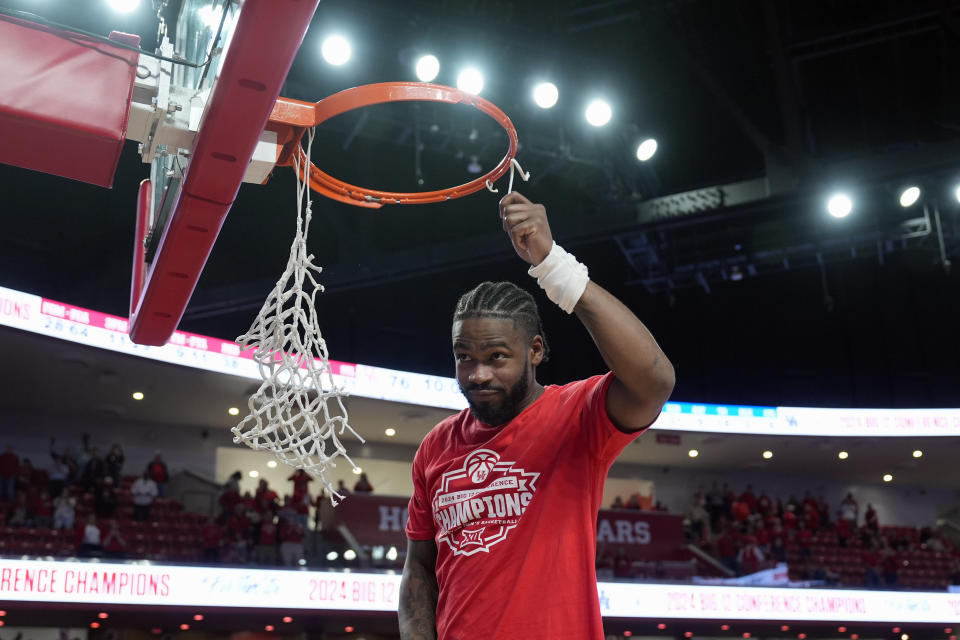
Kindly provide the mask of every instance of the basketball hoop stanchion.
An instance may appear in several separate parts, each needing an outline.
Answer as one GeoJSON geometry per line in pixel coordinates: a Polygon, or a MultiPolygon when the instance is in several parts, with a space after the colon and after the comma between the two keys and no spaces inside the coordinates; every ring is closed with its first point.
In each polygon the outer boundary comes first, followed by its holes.
{"type": "Polygon", "coordinates": [[[384,204],[420,204],[440,202],[469,195],[487,187],[505,174],[515,161],[518,141],[515,127],[507,115],[492,103],[478,96],[448,86],[413,82],[390,82],[359,86],[345,90],[313,104],[281,98],[278,102],[266,128],[276,132],[283,146],[278,155],[277,166],[309,165],[309,184],[311,189],[329,198],[352,205],[370,208],[379,208],[384,204]],[[465,184],[441,190],[420,192],[391,192],[356,186],[333,177],[316,167],[305,154],[299,143],[304,131],[340,114],[370,105],[403,101],[422,101],[469,105],[490,116],[506,131],[509,141],[508,151],[492,171],[465,184]]]}

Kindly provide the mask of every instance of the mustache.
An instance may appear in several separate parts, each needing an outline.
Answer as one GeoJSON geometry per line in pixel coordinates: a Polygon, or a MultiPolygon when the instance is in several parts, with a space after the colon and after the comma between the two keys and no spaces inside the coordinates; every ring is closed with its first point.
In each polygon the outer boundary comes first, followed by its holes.
{"type": "Polygon", "coordinates": [[[464,392],[479,391],[505,391],[505,389],[501,387],[490,384],[469,384],[465,386],[461,386],[461,390],[464,392]]]}

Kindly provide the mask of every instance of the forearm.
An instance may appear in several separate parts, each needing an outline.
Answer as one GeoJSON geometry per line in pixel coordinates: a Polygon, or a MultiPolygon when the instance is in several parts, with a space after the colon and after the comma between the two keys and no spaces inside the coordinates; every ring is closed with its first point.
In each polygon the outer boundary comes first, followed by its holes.
{"type": "Polygon", "coordinates": [[[400,586],[398,616],[401,640],[435,640],[437,636],[436,627],[436,610],[439,591],[435,574],[428,568],[418,564],[409,563],[405,566],[400,586]]]}
{"type": "Polygon", "coordinates": [[[673,387],[675,379],[673,366],[645,325],[619,300],[600,286],[590,281],[574,310],[591,335],[606,364],[630,393],[638,400],[666,401],[673,387]]]}

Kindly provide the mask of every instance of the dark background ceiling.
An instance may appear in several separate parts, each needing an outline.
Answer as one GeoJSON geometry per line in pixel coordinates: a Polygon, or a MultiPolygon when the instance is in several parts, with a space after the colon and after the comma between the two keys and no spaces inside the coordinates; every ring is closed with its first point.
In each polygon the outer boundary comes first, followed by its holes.
{"type": "MultiPolygon", "coordinates": [[[[518,158],[533,177],[518,190],[547,207],[557,240],[589,266],[592,277],[624,300],[652,330],[678,369],[677,400],[780,405],[911,407],[960,406],[960,281],[943,258],[956,262],[960,248],[960,206],[950,192],[960,178],[960,6],[943,0],[793,1],[776,2],[717,0],[559,2],[322,1],[282,95],[312,101],[356,84],[413,79],[412,63],[426,49],[441,58],[441,84],[455,84],[455,71],[469,60],[486,70],[485,96],[503,109],[516,124],[521,144],[518,158]],[[319,56],[320,40],[331,31],[345,32],[355,46],[350,64],[332,69],[319,56]],[[826,194],[839,186],[852,192],[857,204],[849,219],[833,220],[822,210],[826,194]],[[595,94],[613,103],[613,122],[601,130],[585,125],[581,108],[595,94]],[[534,80],[549,76],[561,89],[558,107],[542,112],[528,98],[534,80]],[[898,190],[908,180],[924,186],[923,202],[907,212],[896,204],[898,190]],[[633,155],[637,142],[651,134],[661,145],[653,161],[641,165],[633,155]]],[[[495,194],[481,193],[443,204],[364,210],[317,198],[309,245],[325,268],[326,293],[320,297],[323,331],[334,359],[451,376],[448,334],[452,307],[460,294],[483,279],[509,279],[536,290],[499,228],[495,194]]],[[[150,172],[128,142],[111,191],[1,165],[0,285],[126,316],[137,184],[150,172]]],[[[473,178],[466,168],[474,156],[488,171],[503,154],[506,137],[489,118],[466,107],[386,105],[340,116],[320,127],[312,156],[320,167],[344,179],[377,188],[413,190],[451,186],[473,178]]],[[[243,185],[180,328],[229,339],[244,332],[284,266],[295,219],[293,175],[284,168],[265,186],[243,185]]],[[[98,0],[42,3],[0,0],[0,4],[101,33],[116,29],[140,33],[151,48],[156,28],[148,1],[129,18],[113,14],[98,0]]],[[[539,374],[545,383],[596,373],[603,366],[584,330],[538,294],[555,355],[539,374]]]]}

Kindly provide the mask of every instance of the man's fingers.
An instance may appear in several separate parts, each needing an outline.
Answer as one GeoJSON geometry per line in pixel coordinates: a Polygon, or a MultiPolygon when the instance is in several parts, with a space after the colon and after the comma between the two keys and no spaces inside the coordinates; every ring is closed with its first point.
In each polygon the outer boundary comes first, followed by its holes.
{"type": "Polygon", "coordinates": [[[520,193],[515,191],[510,193],[503,197],[500,201],[501,210],[505,205],[517,203],[530,204],[533,203],[520,193]]]}

